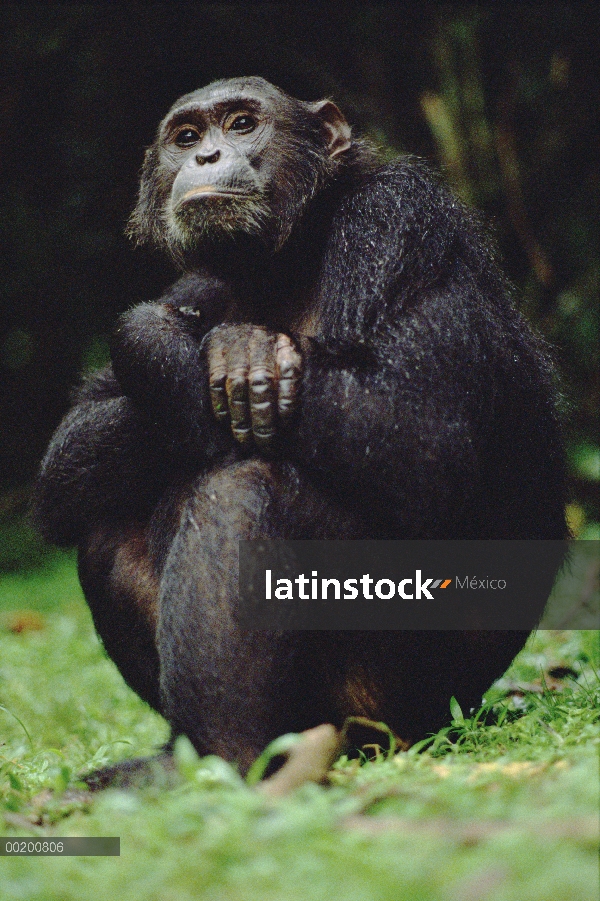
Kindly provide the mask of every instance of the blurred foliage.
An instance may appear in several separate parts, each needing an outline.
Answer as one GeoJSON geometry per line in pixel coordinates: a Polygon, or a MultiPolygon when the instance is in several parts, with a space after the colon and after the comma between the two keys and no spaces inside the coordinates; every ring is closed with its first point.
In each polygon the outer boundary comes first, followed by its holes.
{"type": "Polygon", "coordinates": [[[1,469],[4,488],[29,483],[50,435],[67,406],[69,390],[82,372],[106,360],[106,338],[119,312],[135,302],[157,296],[174,275],[166,262],[127,245],[122,230],[134,200],[143,151],[165,111],[177,96],[218,77],[257,73],[304,99],[333,96],[358,130],[374,136],[387,154],[406,150],[434,160],[462,199],[481,208],[491,223],[521,308],[552,345],[561,376],[572,483],[571,519],[581,535],[598,518],[599,460],[597,413],[600,399],[598,290],[600,278],[597,129],[598,14],[594,4],[440,5],[428,1],[412,6],[334,2],[322,7],[285,4],[8,4],[1,7],[0,162],[4,190],[0,202],[0,235],[5,251],[0,273],[1,301],[0,370],[3,384],[1,469]]]}

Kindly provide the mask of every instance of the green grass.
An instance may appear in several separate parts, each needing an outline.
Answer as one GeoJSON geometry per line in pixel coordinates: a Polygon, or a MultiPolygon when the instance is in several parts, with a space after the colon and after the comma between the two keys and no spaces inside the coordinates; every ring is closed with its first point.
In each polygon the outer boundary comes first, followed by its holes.
{"type": "Polygon", "coordinates": [[[599,683],[598,632],[541,632],[534,635],[507,675],[489,694],[489,707],[476,717],[452,706],[453,724],[438,734],[421,754],[412,751],[363,765],[343,758],[335,765],[328,788],[309,784],[278,802],[266,799],[243,782],[233,768],[215,758],[198,759],[185,740],[177,746],[179,777],[174,789],[158,785],[139,791],[108,791],[88,801],[70,792],[78,773],[126,757],[149,753],[167,737],[166,723],[131,693],[101,650],[79,588],[71,555],[47,555],[27,572],[14,571],[0,579],[0,835],[120,835],[120,858],[1,858],[0,898],[28,901],[187,901],[193,899],[264,901],[387,899],[391,901],[478,901],[598,901],[599,683]],[[579,677],[552,681],[544,689],[539,676],[557,666],[570,666],[579,677]]]}

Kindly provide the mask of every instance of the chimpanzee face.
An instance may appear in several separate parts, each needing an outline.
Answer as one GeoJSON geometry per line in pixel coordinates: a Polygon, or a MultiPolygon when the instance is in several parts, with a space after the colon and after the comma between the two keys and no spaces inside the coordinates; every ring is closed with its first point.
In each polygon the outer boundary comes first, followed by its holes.
{"type": "Polygon", "coordinates": [[[156,141],[146,155],[138,205],[133,215],[130,230],[139,240],[153,239],[184,261],[204,246],[249,236],[271,251],[279,251],[316,192],[335,168],[334,158],[350,145],[350,128],[336,106],[328,101],[311,104],[295,100],[260,78],[221,81],[180,98],[160,125],[156,141]]]}

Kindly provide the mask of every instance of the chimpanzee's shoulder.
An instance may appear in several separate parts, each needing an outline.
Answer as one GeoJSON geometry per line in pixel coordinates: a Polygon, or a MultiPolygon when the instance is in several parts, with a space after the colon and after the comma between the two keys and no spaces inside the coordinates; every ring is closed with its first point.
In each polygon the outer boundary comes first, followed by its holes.
{"type": "Polygon", "coordinates": [[[440,173],[425,160],[419,157],[405,154],[359,174],[354,181],[352,193],[364,193],[398,196],[417,195],[421,197],[436,197],[438,201],[448,202],[456,206],[461,205],[444,184],[440,173]]]}
{"type": "Polygon", "coordinates": [[[387,221],[391,227],[394,222],[403,223],[418,219],[422,230],[426,231],[429,226],[454,228],[460,220],[471,217],[462,204],[444,184],[441,176],[426,160],[410,155],[402,155],[375,167],[370,167],[365,171],[358,170],[349,184],[340,208],[343,219],[350,218],[365,219],[380,223],[387,221]]]}

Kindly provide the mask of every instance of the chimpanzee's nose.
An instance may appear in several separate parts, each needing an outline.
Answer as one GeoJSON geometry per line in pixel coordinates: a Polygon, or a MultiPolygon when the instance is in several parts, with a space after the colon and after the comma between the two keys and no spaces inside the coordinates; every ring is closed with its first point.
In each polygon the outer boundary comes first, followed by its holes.
{"type": "Polygon", "coordinates": [[[196,160],[199,165],[203,165],[207,163],[213,163],[217,162],[220,156],[220,152],[218,149],[210,153],[204,152],[200,152],[196,154],[196,160]]]}

